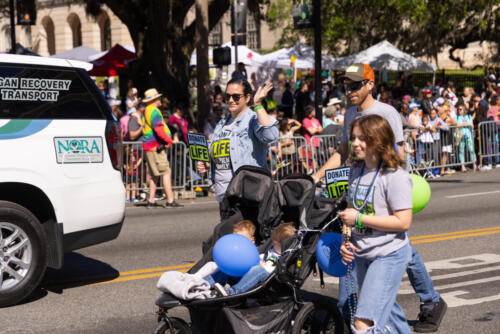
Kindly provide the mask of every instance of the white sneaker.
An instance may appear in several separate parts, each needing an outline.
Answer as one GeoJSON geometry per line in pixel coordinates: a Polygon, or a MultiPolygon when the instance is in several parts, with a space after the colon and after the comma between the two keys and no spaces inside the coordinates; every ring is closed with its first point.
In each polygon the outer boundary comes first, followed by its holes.
{"type": "Polygon", "coordinates": [[[221,297],[222,296],[228,296],[228,295],[225,289],[221,284],[217,283],[214,284],[214,289],[216,292],[217,296],[221,297]]]}
{"type": "Polygon", "coordinates": [[[498,164],[494,167],[496,168],[500,168],[500,164],[498,164]]]}

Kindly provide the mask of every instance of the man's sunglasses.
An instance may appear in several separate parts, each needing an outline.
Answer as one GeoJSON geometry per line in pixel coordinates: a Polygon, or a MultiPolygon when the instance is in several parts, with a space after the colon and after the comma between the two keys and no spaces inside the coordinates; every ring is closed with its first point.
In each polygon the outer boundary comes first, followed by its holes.
{"type": "Polygon", "coordinates": [[[369,80],[363,80],[361,81],[357,81],[346,84],[344,82],[344,88],[346,92],[351,91],[356,91],[362,88],[368,81],[369,80]]]}
{"type": "Polygon", "coordinates": [[[239,102],[240,98],[244,96],[244,94],[226,94],[225,97],[225,101],[228,102],[229,102],[231,98],[232,98],[234,102],[239,102]]]}

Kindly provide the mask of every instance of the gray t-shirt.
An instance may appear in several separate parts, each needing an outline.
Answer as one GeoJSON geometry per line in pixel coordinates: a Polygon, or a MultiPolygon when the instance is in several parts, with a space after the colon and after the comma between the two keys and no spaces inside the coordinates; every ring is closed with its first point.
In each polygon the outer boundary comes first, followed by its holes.
{"type": "MultiPolygon", "coordinates": [[[[141,124],[139,123],[137,118],[131,115],[128,124],[128,129],[130,134],[130,131],[137,131],[141,126],[141,124]]],[[[143,135],[142,131],[139,135],[134,141],[142,141],[143,139],[143,135]]]]}
{"type": "Polygon", "coordinates": [[[402,123],[401,118],[397,111],[391,106],[387,104],[376,101],[371,107],[366,110],[358,112],[358,107],[354,106],[350,107],[346,112],[344,119],[344,125],[341,142],[344,143],[348,143],[350,138],[350,131],[351,123],[356,119],[363,116],[374,114],[384,117],[388,122],[392,129],[394,134],[396,143],[403,142],[404,140],[402,123]]]}
{"type": "MultiPolygon", "coordinates": [[[[366,204],[361,212],[367,215],[386,216],[390,216],[396,211],[412,208],[412,181],[408,172],[399,167],[395,172],[393,169],[387,169],[385,173],[379,172],[368,195],[367,192],[370,185],[376,172],[376,169],[365,169],[357,190],[356,198],[354,195],[360,178],[361,170],[360,164],[357,164],[350,169],[348,197],[352,207],[355,199],[358,207],[362,206],[366,198],[366,204]]],[[[353,244],[360,250],[355,253],[361,258],[372,259],[378,256],[385,256],[399,249],[408,243],[408,238],[405,232],[386,232],[368,228],[359,229],[355,227],[352,232],[352,238],[353,244]]]]}
{"type": "Polygon", "coordinates": [[[219,133],[213,135],[210,145],[210,155],[214,168],[215,197],[217,201],[221,202],[224,196],[225,191],[233,176],[230,153],[230,138],[233,131],[234,123],[235,125],[234,119],[230,118],[228,120],[219,133]]]}

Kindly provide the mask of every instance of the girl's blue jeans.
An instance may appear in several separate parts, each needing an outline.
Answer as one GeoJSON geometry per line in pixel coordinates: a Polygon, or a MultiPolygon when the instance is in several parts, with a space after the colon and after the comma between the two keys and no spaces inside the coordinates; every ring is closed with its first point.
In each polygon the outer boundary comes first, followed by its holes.
{"type": "Polygon", "coordinates": [[[373,322],[373,326],[363,331],[358,331],[352,326],[352,332],[356,334],[367,333],[389,333],[412,334],[403,311],[396,301],[398,290],[404,273],[411,258],[411,246],[408,244],[386,256],[380,257],[370,260],[356,257],[356,264],[354,270],[360,285],[357,308],[354,318],[369,320],[373,322]]]}
{"type": "MultiPolygon", "coordinates": [[[[413,288],[419,297],[421,303],[425,303],[438,302],[440,298],[440,294],[435,289],[431,278],[427,271],[423,261],[416,249],[410,244],[411,250],[411,259],[408,264],[406,270],[410,282],[413,288]]],[[[350,291],[346,290],[346,277],[340,277],[339,282],[339,298],[338,307],[344,318],[349,320],[350,315],[349,312],[349,305],[347,301],[348,297],[352,306],[355,297],[352,295],[358,291],[358,283],[355,275],[353,275],[354,282],[352,282],[355,291],[351,291],[351,281],[347,282],[347,287],[350,291]]]]}

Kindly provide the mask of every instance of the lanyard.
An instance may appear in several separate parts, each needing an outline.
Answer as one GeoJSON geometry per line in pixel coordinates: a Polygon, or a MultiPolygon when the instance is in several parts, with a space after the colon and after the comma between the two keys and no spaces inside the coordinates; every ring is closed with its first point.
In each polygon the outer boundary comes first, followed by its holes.
{"type": "Polygon", "coordinates": [[[365,163],[363,163],[359,179],[357,184],[356,185],[354,196],[353,205],[356,210],[361,212],[365,207],[367,203],[371,190],[379,171],[382,163],[382,161],[380,161],[378,165],[374,176],[372,180],[366,193],[365,198],[363,201],[363,203],[359,208],[357,205],[357,197],[359,184],[361,183],[361,179],[363,175],[365,167],[365,163]]]}

